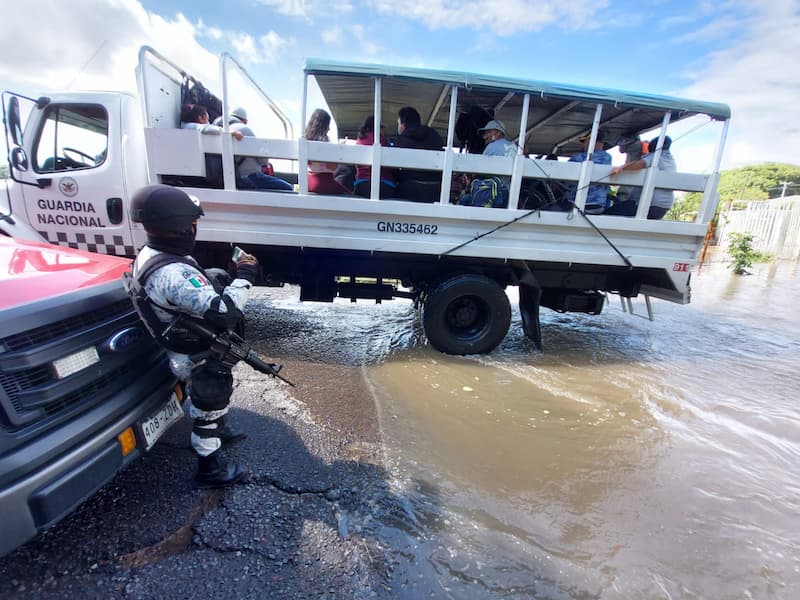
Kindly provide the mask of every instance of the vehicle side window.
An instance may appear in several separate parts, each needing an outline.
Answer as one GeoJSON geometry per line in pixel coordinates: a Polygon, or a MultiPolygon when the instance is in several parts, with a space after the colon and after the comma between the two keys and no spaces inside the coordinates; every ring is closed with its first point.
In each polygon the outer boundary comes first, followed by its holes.
{"type": "Polygon", "coordinates": [[[43,173],[97,167],[105,161],[108,147],[108,116],[106,110],[100,105],[71,105],[48,105],[38,139],[34,143],[35,171],[43,173]]]}

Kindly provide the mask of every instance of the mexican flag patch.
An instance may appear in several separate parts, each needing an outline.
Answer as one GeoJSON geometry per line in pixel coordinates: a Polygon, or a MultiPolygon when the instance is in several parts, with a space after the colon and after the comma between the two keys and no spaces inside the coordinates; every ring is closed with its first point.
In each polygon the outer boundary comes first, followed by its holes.
{"type": "Polygon", "coordinates": [[[196,276],[189,279],[190,284],[194,286],[195,288],[199,288],[204,287],[209,285],[208,281],[204,277],[196,276]]]}

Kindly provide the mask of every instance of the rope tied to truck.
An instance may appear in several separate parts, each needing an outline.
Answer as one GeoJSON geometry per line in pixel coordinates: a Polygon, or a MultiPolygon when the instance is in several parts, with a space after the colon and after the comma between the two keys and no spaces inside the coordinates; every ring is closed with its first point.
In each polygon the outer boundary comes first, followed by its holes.
{"type": "MultiPolygon", "coordinates": [[[[529,210],[523,214],[482,233],[478,234],[472,238],[447,250],[439,255],[440,257],[448,255],[480,239],[526,218],[535,213],[539,213],[548,207],[556,205],[563,200],[557,199],[553,193],[549,185],[544,186],[545,191],[548,196],[548,201],[544,204],[529,210]]],[[[597,232],[622,260],[629,269],[633,269],[634,265],[630,261],[616,246],[593,222],[585,213],[582,209],[577,206],[573,200],[567,200],[566,203],[579,213],[593,229],[597,232]]],[[[550,176],[538,163],[534,162],[538,169],[543,173],[545,182],[548,184],[553,180],[550,176]]],[[[576,189],[576,193],[581,190],[588,188],[590,183],[580,188],[576,189]]],[[[570,213],[567,218],[572,219],[572,214],[570,213]]]]}

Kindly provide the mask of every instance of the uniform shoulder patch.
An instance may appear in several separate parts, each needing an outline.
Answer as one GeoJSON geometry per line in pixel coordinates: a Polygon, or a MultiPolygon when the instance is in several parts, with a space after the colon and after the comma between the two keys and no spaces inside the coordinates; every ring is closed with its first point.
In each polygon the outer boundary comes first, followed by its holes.
{"type": "Polygon", "coordinates": [[[185,270],[182,274],[184,278],[188,280],[193,287],[198,288],[207,287],[211,285],[206,277],[196,272],[185,270]]]}

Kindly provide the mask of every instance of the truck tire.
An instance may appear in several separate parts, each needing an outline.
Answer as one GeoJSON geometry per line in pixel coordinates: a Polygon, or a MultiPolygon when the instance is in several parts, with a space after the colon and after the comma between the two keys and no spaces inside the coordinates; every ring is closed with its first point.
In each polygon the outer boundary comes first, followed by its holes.
{"type": "Polygon", "coordinates": [[[474,274],[462,274],[443,281],[425,295],[422,314],[422,322],[425,333],[431,345],[441,352],[455,355],[480,354],[491,352],[505,336],[510,326],[511,312],[509,300],[500,285],[488,277],[474,274]]]}

